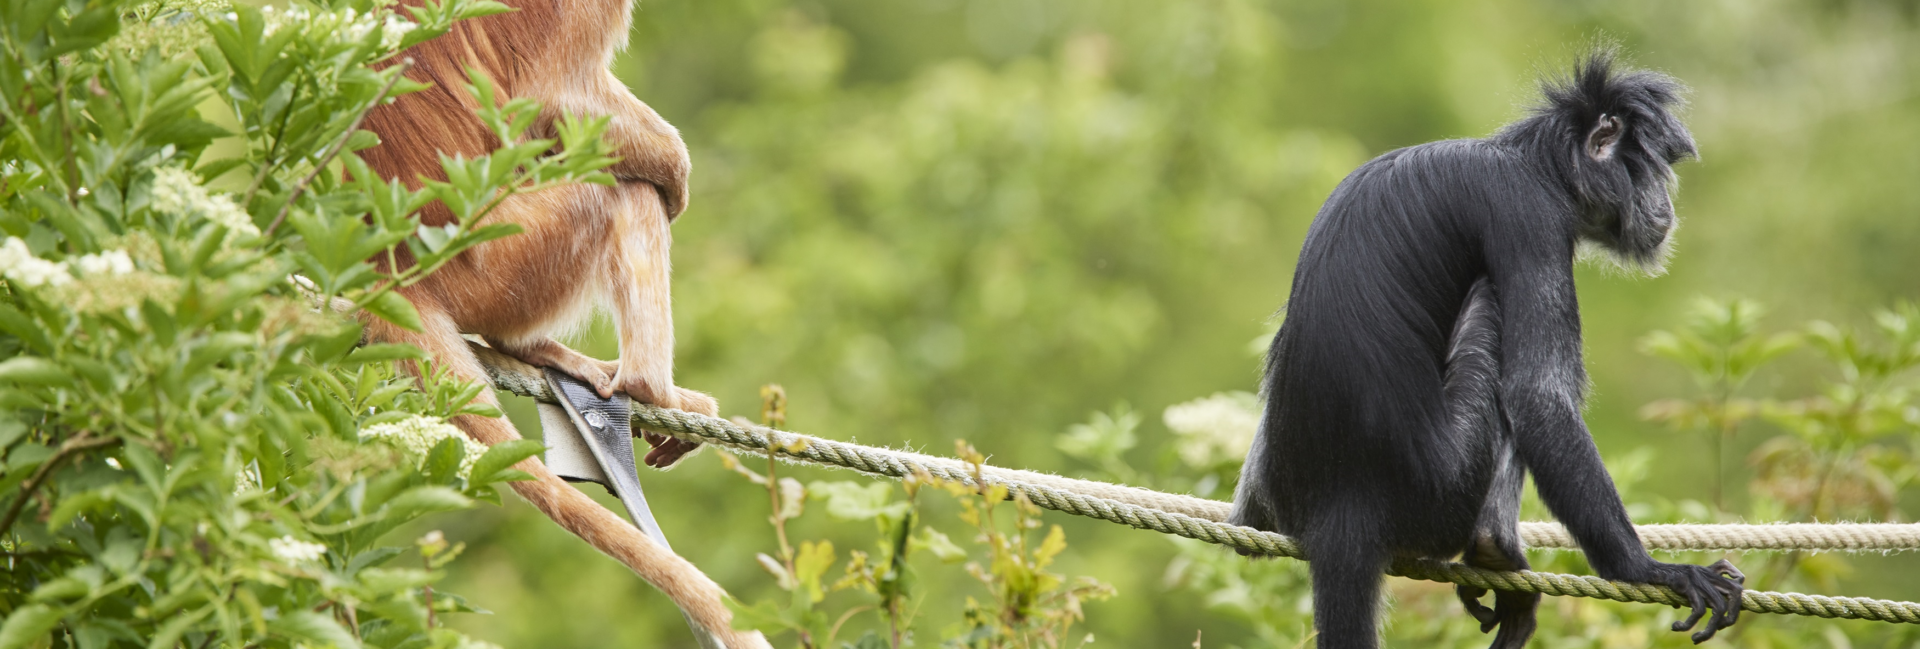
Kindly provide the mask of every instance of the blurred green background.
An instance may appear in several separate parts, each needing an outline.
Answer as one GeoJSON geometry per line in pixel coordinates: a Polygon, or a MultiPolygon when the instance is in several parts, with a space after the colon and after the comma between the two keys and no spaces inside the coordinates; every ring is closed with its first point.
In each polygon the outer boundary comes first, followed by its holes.
{"type": "MultiPolygon", "coordinates": [[[[650,0],[640,5],[618,75],[686,134],[695,161],[695,201],[675,228],[678,381],[717,394],[726,413],[755,416],[761,383],[785,385],[793,429],[840,439],[947,453],[966,438],[999,464],[1077,474],[1089,469],[1053,446],[1066,427],[1124,401],[1145,417],[1130,461],[1149,471],[1169,458],[1162,408],[1222,390],[1254,390],[1260,369],[1248,343],[1270,331],[1310,218],[1335,183],[1370,156],[1427,140],[1481,136],[1525,112],[1541,74],[1561,71],[1595,42],[1619,42],[1634,64],[1671,73],[1693,87],[1686,115],[1703,157],[1680,167],[1678,249],[1667,275],[1649,280],[1590,264],[1578,271],[1593,392],[1588,421],[1608,458],[1654,449],[1640,492],[1675,501],[1708,498],[1707,437],[1679,434],[1636,414],[1645,402],[1693,393],[1685,371],[1635,349],[1648,330],[1674,327],[1696,296],[1756,298],[1773,308],[1763,325],[1786,330],[1814,318],[1863,324],[1874,309],[1916,296],[1920,246],[1920,3],[1833,0],[1324,2],[1227,0],[650,0]]],[[[471,547],[447,586],[496,614],[456,620],[479,637],[518,647],[694,646],[671,605],[630,574],[517,504],[435,523],[471,547]]],[[[1051,514],[1072,542],[1058,569],[1115,584],[1119,597],[1086,606],[1096,646],[1188,647],[1203,629],[1208,647],[1251,642],[1247,624],[1165,579],[1175,545],[1151,533],[1051,514]]],[[[644,481],[676,548],[732,592],[750,600],[775,591],[752,555],[774,550],[764,493],[706,453],[644,481]]],[[[1828,593],[1920,600],[1920,561],[1901,556],[1858,558],[1828,593]]],[[[956,623],[960,599],[979,590],[956,566],[925,566],[924,630],[956,623]]],[[[1890,646],[1892,633],[1870,623],[1748,618],[1742,623],[1786,627],[1822,643],[1890,646]]],[[[1804,352],[1754,380],[1752,392],[1803,394],[1832,371],[1804,352]]],[[[844,538],[842,548],[870,543],[868,526],[800,521],[798,536],[844,538]]],[[[1731,450],[1730,510],[1743,511],[1746,450],[1770,433],[1760,432],[1731,450]]],[[[1600,627],[1581,639],[1544,627],[1538,646],[1621,646],[1600,627]]],[[[1431,614],[1467,647],[1485,644],[1457,607],[1431,614]]],[[[604,321],[575,341],[591,353],[611,358],[615,346],[604,321]]],[[[538,429],[524,400],[509,405],[524,432],[538,429]]],[[[805,479],[862,479],[820,470],[787,470],[805,479]]],[[[1644,625],[1664,647],[1685,639],[1644,625]]],[[[1550,602],[1544,619],[1572,610],[1550,602]]]]}

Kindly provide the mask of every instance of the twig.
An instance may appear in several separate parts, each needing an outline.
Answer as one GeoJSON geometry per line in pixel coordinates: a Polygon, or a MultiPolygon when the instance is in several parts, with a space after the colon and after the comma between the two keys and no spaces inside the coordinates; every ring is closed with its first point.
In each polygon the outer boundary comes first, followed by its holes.
{"type": "Polygon", "coordinates": [[[354,133],[358,131],[366,116],[383,101],[398,82],[415,63],[413,58],[409,57],[402,60],[398,65],[399,71],[383,87],[366,109],[359,113],[341,136],[329,149],[323,157],[308,174],[297,183],[286,202],[262,234],[263,238],[270,237],[288,215],[291,208],[305,190],[340,152],[354,133]]]}
{"type": "Polygon", "coordinates": [[[96,438],[89,432],[83,431],[60,446],[53,456],[40,466],[22,487],[19,494],[0,522],[0,536],[4,536],[15,522],[27,502],[33,494],[47,479],[56,465],[79,451],[111,445],[122,441],[117,437],[96,438]]]}
{"type": "Polygon", "coordinates": [[[849,621],[856,614],[876,609],[871,605],[862,605],[853,607],[843,613],[830,628],[826,635],[826,641],[830,644],[844,624],[849,621]]]}

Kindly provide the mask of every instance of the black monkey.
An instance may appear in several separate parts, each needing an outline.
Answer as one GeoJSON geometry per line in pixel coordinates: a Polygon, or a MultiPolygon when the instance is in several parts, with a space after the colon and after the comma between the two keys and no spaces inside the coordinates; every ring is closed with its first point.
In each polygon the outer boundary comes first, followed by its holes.
{"type": "MultiPolygon", "coordinates": [[[[1284,323],[1270,347],[1264,384],[1267,408],[1237,488],[1231,522],[1297,537],[1310,560],[1315,618],[1321,649],[1377,647],[1376,612],[1383,571],[1393,556],[1454,557],[1491,570],[1527,568],[1515,527],[1524,475],[1531,471],[1541,498],[1570,530],[1600,577],[1669,586],[1690,601],[1692,614],[1673,630],[1690,630],[1710,607],[1715,612],[1692,638],[1701,643],[1737,620],[1744,577],[1725,560],[1708,567],[1656,562],[1643,548],[1581,417],[1586,379],[1572,266],[1581,241],[1599,244],[1628,264],[1658,268],[1675,221],[1670,195],[1671,165],[1696,153],[1690,134],[1671,113],[1683,86],[1661,73],[1616,71],[1611,51],[1600,51],[1578,63],[1571,79],[1544,83],[1545,104],[1488,138],[1435,142],[1388,152],[1357,169],[1336,188],[1315,219],[1301,251],[1284,323]]],[[[1457,594],[1485,632],[1497,628],[1496,649],[1520,648],[1533,634],[1539,595],[1499,592],[1491,609],[1479,602],[1485,590],[1462,586],[1457,594]]]]}

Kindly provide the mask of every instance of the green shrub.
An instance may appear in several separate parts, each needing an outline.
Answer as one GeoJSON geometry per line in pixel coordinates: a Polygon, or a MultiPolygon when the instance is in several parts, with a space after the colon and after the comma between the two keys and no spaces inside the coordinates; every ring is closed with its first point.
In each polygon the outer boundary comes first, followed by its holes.
{"type": "Polygon", "coordinates": [[[443,160],[451,181],[413,190],[378,178],[354,153],[377,142],[356,124],[373,106],[420,86],[402,78],[398,51],[446,31],[458,20],[507,10],[491,0],[446,0],[399,12],[380,0],[297,3],[290,9],[120,0],[19,0],[0,4],[0,385],[0,548],[7,568],[0,576],[0,647],[232,646],[449,647],[476,644],[439,624],[436,615],[471,610],[460,597],[430,590],[460,547],[430,533],[411,560],[394,561],[409,548],[381,543],[386,533],[426,515],[500,500],[493,485],[525,476],[509,466],[540,450],[532,441],[479,449],[444,420],[457,413],[498,414],[491,405],[470,403],[483,387],[432,373],[418,384],[392,362],[423,359],[417,348],[387,345],[360,346],[359,323],[316,305],[351,304],[402,326],[417,326],[419,316],[394,291],[476,244],[517,230],[481,221],[502,197],[555,183],[606,180],[598,121],[566,121],[558,141],[521,138],[537,106],[521,100],[497,104],[486,78],[472,80],[483,119],[513,145],[476,160],[443,160]],[[366,260],[404,245],[422,263],[389,276],[366,260]],[[436,199],[454,208],[457,224],[421,227],[416,210],[436,199]]]}

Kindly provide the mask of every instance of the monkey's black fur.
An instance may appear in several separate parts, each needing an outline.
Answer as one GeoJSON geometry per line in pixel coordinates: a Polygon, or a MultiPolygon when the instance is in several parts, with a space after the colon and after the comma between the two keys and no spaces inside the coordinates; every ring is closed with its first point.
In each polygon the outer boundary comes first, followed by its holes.
{"type": "MultiPolygon", "coordinates": [[[[1582,419],[1585,376],[1572,267],[1580,241],[1599,244],[1630,264],[1658,266],[1675,222],[1670,196],[1671,165],[1696,153],[1690,134],[1669,110],[1679,103],[1680,83],[1657,73],[1616,71],[1612,53],[1602,50],[1577,65],[1570,79],[1545,83],[1545,105],[1486,139],[1436,142],[1392,151],[1363,165],[1336,188],[1309,230],[1297,267],[1285,322],[1270,346],[1264,389],[1268,405],[1236,494],[1231,522],[1298,537],[1310,560],[1320,649],[1375,648],[1376,613],[1383,570],[1393,556],[1454,557],[1494,570],[1526,568],[1515,526],[1524,476],[1531,471],[1541,498],[1570,530],[1600,577],[1667,585],[1690,600],[1693,614],[1674,630],[1687,631],[1710,608],[1715,612],[1693,639],[1701,642],[1737,620],[1743,577],[1725,561],[1706,567],[1656,562],[1644,551],[1582,419]]],[[[1461,599],[1501,649],[1523,646],[1534,630],[1538,595],[1497,592],[1492,609],[1478,602],[1484,591],[1462,586],[1461,599]]]]}

